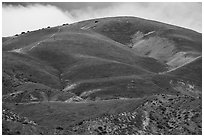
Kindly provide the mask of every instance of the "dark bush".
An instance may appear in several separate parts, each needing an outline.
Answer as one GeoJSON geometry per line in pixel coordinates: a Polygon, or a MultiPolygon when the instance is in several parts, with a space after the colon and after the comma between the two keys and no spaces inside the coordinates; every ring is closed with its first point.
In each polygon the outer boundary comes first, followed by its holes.
{"type": "Polygon", "coordinates": [[[66,24],[63,24],[63,26],[68,25],[68,23],[64,23],[66,24]]]}
{"type": "Polygon", "coordinates": [[[58,127],[55,129],[59,130],[63,130],[63,128],[62,127],[58,127]]]}

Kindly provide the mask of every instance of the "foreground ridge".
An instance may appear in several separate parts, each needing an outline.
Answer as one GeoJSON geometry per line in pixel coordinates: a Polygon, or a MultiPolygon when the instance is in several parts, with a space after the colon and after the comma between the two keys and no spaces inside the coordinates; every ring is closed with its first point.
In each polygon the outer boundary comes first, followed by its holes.
{"type": "Polygon", "coordinates": [[[138,135],[155,134],[159,134],[163,135],[174,134],[174,135],[181,134],[202,134],[201,123],[198,119],[202,116],[200,109],[201,105],[201,101],[198,101],[191,97],[187,96],[166,95],[162,94],[163,95],[155,95],[154,99],[150,100],[146,102],[142,105],[132,112],[124,112],[114,115],[105,115],[101,117],[95,118],[97,119],[92,119],[81,122],[71,129],[78,134],[100,134],[129,135],[134,134],[138,135]],[[198,103],[197,109],[192,106],[186,105],[186,102],[194,103],[198,103]]]}

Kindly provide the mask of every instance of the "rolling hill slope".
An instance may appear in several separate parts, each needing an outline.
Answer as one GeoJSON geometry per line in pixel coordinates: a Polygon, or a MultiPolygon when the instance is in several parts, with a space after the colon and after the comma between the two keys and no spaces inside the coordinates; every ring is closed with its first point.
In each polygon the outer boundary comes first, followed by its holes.
{"type": "MultiPolygon", "coordinates": [[[[193,109],[193,103],[201,106],[202,84],[202,34],[183,28],[158,22],[132,17],[111,17],[88,20],[72,24],[68,24],[51,28],[46,28],[6,38],[2,38],[2,83],[3,87],[2,93],[3,97],[2,99],[5,119],[3,126],[6,134],[10,133],[15,134],[17,129],[22,134],[80,134],[75,128],[79,129],[81,134],[89,133],[88,128],[86,123],[100,119],[104,120],[104,115],[109,115],[106,117],[120,117],[120,113],[127,112],[128,115],[141,110],[143,117],[151,117],[150,110],[146,111],[145,103],[154,100],[153,98],[157,98],[160,106],[171,105],[172,99],[179,100],[184,100],[179,103],[179,114],[187,110],[185,107],[185,99],[194,102],[188,106],[193,109]],[[31,123],[27,126],[17,119],[10,120],[7,116],[13,114],[23,119],[27,118],[36,122],[36,125],[31,123]],[[81,131],[81,127],[88,131],[81,131]],[[19,124],[19,130],[15,127],[19,124]],[[29,131],[33,129],[34,133],[29,131]],[[162,99],[165,95],[166,99],[162,99]]],[[[189,120],[199,125],[198,127],[191,129],[185,125],[179,124],[183,129],[186,134],[200,134],[200,126],[196,120],[189,120]]],[[[158,125],[147,122],[147,127],[152,130],[140,126],[134,134],[157,133],[149,126],[158,125]]],[[[154,104],[147,108],[155,111],[158,106],[154,104]]],[[[196,109],[194,115],[200,114],[201,109],[196,109]]],[[[166,119],[167,112],[164,113],[161,119],[166,119]]],[[[145,122],[145,119],[135,120],[140,123],[141,121],[145,122]]],[[[169,135],[166,129],[161,132],[169,135]]],[[[116,133],[124,133],[122,128],[118,128],[122,131],[116,133]]],[[[100,132],[91,131],[94,135],[100,132]]],[[[102,132],[107,135],[110,132],[102,132]]],[[[160,111],[158,115],[152,117],[159,117],[160,111]]],[[[164,128],[169,128],[166,124],[164,128]]]]}

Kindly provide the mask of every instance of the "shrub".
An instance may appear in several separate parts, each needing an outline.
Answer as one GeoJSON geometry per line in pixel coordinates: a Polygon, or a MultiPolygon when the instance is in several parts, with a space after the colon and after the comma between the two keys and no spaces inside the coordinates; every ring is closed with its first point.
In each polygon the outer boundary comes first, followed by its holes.
{"type": "Polygon", "coordinates": [[[63,26],[68,25],[68,23],[64,24],[63,25],[63,26]]]}

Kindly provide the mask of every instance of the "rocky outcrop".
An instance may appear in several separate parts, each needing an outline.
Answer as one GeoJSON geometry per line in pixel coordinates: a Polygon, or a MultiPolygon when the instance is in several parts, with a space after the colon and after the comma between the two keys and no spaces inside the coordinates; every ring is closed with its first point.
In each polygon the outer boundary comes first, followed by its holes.
{"type": "Polygon", "coordinates": [[[202,115],[201,114],[201,100],[196,100],[190,96],[172,95],[166,95],[162,94],[160,95],[155,95],[154,99],[149,100],[132,112],[123,112],[118,114],[112,115],[106,115],[93,119],[83,121],[72,127],[72,131],[76,134],[112,134],[117,135],[136,134],[140,135],[151,134],[176,134],[174,135],[181,134],[202,134],[201,130],[202,123],[200,120],[202,115]]]}
{"type": "Polygon", "coordinates": [[[26,117],[21,116],[16,113],[12,112],[12,111],[7,109],[3,109],[2,112],[2,134],[7,135],[25,134],[23,135],[28,134],[42,134],[42,132],[40,128],[39,128],[37,123],[31,120],[30,120],[26,117]]]}

